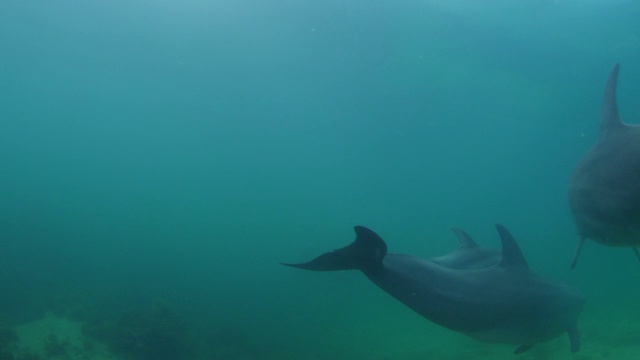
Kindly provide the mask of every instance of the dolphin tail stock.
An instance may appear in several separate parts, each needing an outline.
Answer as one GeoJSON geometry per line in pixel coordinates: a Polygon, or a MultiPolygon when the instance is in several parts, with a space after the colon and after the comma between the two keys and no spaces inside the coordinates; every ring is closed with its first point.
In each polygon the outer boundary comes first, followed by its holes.
{"type": "Polygon", "coordinates": [[[280,263],[283,265],[311,271],[333,271],[357,269],[366,272],[372,272],[383,268],[382,261],[387,252],[387,246],[380,236],[368,228],[361,226],[355,226],[356,238],[354,242],[345,247],[325,253],[310,261],[303,263],[280,263]]]}
{"type": "Polygon", "coordinates": [[[581,236],[579,240],[579,242],[574,253],[573,259],[571,265],[571,269],[574,269],[576,265],[579,255],[586,238],[585,236],[581,236]]]}

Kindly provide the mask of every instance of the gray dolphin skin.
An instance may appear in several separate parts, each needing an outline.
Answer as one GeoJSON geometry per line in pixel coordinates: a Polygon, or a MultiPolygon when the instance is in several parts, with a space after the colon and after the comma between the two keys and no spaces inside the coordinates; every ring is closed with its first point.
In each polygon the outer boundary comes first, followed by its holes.
{"type": "Polygon", "coordinates": [[[577,319],[585,301],[579,292],[563,284],[544,279],[532,273],[514,238],[504,226],[496,224],[502,243],[502,253],[498,262],[494,254],[478,262],[476,255],[467,258],[469,246],[462,242],[462,253],[457,250],[441,258],[425,259],[403,254],[387,254],[387,247],[383,239],[374,232],[362,226],[355,226],[356,240],[350,245],[324,254],[306,263],[284,265],[311,271],[330,271],[354,269],[360,270],[377,286],[422,316],[444,327],[467,335],[481,341],[519,345],[515,353],[526,351],[534,345],[554,338],[563,333],[568,333],[572,352],[577,351],[581,345],[577,325],[577,319]]]}
{"type": "Polygon", "coordinates": [[[574,268],[581,249],[586,239],[591,239],[604,245],[633,247],[635,253],[640,258],[636,247],[640,245],[640,127],[623,123],[619,116],[616,101],[616,91],[619,66],[616,63],[609,77],[606,87],[603,102],[599,137],[596,142],[577,165],[570,181],[568,195],[570,207],[578,229],[579,239],[571,267],[574,268]]]}

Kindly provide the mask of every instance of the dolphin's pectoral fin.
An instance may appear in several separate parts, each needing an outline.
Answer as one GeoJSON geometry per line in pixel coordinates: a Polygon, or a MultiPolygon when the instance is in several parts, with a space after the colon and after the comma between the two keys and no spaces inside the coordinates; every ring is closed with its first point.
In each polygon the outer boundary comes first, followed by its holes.
{"type": "Polygon", "coordinates": [[[581,236],[578,244],[574,253],[573,259],[571,265],[571,269],[574,269],[576,265],[578,257],[580,253],[582,247],[586,239],[584,236],[581,236]]]}
{"type": "Polygon", "coordinates": [[[575,325],[573,326],[567,330],[567,333],[569,337],[571,349],[572,352],[577,352],[580,348],[581,344],[580,337],[577,326],[575,325]]]}
{"type": "Polygon", "coordinates": [[[633,250],[637,258],[640,260],[640,253],[637,247],[633,247],[633,250]]]}
{"type": "Polygon", "coordinates": [[[523,345],[519,347],[514,351],[514,354],[520,354],[527,351],[527,350],[531,349],[534,345],[523,345]]]}

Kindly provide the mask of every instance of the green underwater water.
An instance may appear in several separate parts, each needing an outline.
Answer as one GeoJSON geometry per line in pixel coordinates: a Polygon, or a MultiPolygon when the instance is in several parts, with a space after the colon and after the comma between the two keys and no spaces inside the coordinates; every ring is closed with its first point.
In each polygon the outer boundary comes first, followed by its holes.
{"type": "Polygon", "coordinates": [[[375,287],[358,272],[310,273],[280,266],[280,262],[304,261],[353,241],[353,225],[369,226],[383,236],[391,251],[428,257],[444,254],[458,246],[450,227],[462,227],[483,246],[499,246],[493,223],[503,223],[514,233],[533,271],[581,288],[587,301],[579,321],[583,349],[571,355],[566,335],[535,347],[518,359],[633,359],[640,355],[639,264],[632,251],[586,243],[575,271],[568,270],[577,237],[567,205],[567,182],[575,164],[597,137],[601,97],[607,75],[615,63],[621,63],[618,98],[622,119],[637,123],[640,76],[640,36],[637,23],[640,5],[635,1],[457,0],[392,1],[230,0],[4,1],[0,10],[0,358],[27,359],[29,354],[52,359],[512,359],[514,346],[481,343],[426,321],[375,287]]]}

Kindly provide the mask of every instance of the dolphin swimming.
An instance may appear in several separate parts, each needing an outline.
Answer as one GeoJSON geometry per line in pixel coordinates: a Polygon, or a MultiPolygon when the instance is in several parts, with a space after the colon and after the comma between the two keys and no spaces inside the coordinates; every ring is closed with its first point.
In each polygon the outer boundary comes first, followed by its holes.
{"type": "Polygon", "coordinates": [[[604,245],[633,247],[635,253],[640,258],[637,248],[640,244],[640,127],[623,123],[619,116],[616,101],[616,92],[619,64],[615,64],[607,82],[603,101],[599,136],[596,142],[577,165],[570,181],[568,193],[570,208],[578,229],[579,239],[571,267],[574,268],[581,249],[586,239],[591,239],[604,245]]]}
{"type": "Polygon", "coordinates": [[[462,243],[460,249],[440,258],[424,259],[409,255],[387,253],[387,246],[381,237],[371,230],[361,226],[355,226],[356,238],[350,245],[324,254],[306,263],[282,265],[313,271],[360,270],[377,286],[422,316],[442,326],[482,341],[517,345],[516,353],[520,353],[539,343],[552,339],[565,332],[569,335],[571,351],[576,352],[580,346],[580,339],[577,327],[577,319],[585,301],[579,292],[563,284],[544,279],[531,272],[517,242],[503,225],[496,225],[502,244],[501,256],[497,257],[491,250],[485,249],[479,252],[476,244],[463,232],[455,231],[462,243]],[[486,250],[488,255],[481,255],[486,250]]]}

